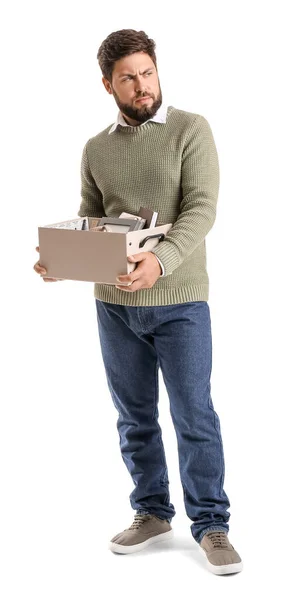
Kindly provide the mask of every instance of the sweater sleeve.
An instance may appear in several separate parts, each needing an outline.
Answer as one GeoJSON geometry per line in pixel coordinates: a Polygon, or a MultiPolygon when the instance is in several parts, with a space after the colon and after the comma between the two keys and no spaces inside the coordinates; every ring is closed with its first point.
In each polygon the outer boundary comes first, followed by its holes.
{"type": "Polygon", "coordinates": [[[101,217],[106,216],[104,211],[102,194],[97,186],[90,169],[87,151],[87,143],[83,150],[81,162],[81,198],[82,198],[79,210],[77,214],[81,217],[85,216],[96,217],[101,217]]]}
{"type": "Polygon", "coordinates": [[[180,212],[177,219],[163,241],[158,244],[152,251],[162,261],[165,271],[165,275],[171,274],[195,249],[204,239],[214,223],[216,216],[216,210],[219,188],[219,165],[216,147],[211,129],[208,122],[203,116],[199,116],[192,125],[182,154],[181,177],[182,199],[180,205],[180,212]]]}

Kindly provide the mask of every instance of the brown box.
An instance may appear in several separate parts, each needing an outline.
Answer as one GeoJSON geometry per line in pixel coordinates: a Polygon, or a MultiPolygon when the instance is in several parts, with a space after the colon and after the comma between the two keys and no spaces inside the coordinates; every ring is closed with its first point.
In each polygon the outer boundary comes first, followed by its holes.
{"type": "Polygon", "coordinates": [[[173,224],[166,224],[149,229],[142,229],[125,233],[119,232],[108,232],[92,230],[98,226],[99,218],[87,217],[78,217],[73,219],[38,228],[40,264],[47,269],[46,277],[102,283],[116,285],[116,279],[119,275],[128,274],[136,268],[136,264],[127,261],[127,256],[152,250],[166,235],[171,228],[173,224]],[[79,228],[84,224],[84,219],[88,229],[83,230],[79,228]]]}

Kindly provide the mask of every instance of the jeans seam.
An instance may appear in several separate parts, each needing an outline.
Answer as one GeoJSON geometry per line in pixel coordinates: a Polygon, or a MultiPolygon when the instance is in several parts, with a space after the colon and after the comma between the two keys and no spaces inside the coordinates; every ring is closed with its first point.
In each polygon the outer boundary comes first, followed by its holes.
{"type": "Polygon", "coordinates": [[[225,475],[224,453],[223,450],[222,438],[220,432],[217,427],[217,422],[218,416],[212,404],[210,399],[211,395],[211,387],[210,387],[208,400],[208,404],[210,409],[213,413],[214,423],[214,428],[217,434],[218,440],[220,445],[221,461],[221,468],[220,489],[220,495],[222,495],[223,490],[223,486],[225,475]]]}

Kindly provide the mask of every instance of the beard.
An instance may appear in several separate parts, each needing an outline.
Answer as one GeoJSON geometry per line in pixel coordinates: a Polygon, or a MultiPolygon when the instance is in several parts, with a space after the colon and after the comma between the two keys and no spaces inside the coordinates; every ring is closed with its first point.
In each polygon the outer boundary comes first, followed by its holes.
{"type": "Polygon", "coordinates": [[[143,105],[139,108],[135,108],[131,105],[123,103],[120,101],[118,96],[112,87],[112,92],[115,99],[117,105],[121,112],[128,117],[137,121],[141,124],[154,116],[160,107],[162,103],[162,93],[160,88],[159,94],[155,100],[152,94],[143,94],[137,97],[140,98],[148,96],[154,99],[151,106],[143,105]]]}

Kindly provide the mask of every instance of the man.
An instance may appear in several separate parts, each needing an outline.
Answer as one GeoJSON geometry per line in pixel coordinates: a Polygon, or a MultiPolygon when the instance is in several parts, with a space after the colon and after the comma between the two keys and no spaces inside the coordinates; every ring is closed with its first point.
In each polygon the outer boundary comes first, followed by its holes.
{"type": "MultiPolygon", "coordinates": [[[[82,200],[78,215],[97,217],[107,216],[118,217],[123,211],[137,214],[141,205],[158,211],[159,224],[173,223],[165,239],[150,251],[144,251],[128,259],[137,265],[133,272],[119,277],[116,286],[94,283],[94,291],[101,348],[109,389],[119,415],[117,423],[122,457],[135,486],[130,496],[131,507],[136,511],[132,525],[115,536],[109,544],[113,552],[125,554],[141,550],[152,543],[170,538],[172,534],[171,521],[175,514],[174,505],[170,502],[168,472],[158,417],[158,369],[161,368],[170,403],[170,410],[177,438],[180,473],[186,513],[192,522],[191,533],[205,554],[209,569],[217,575],[242,571],[242,560],[228,540],[229,501],[224,489],[224,457],[219,418],[214,409],[211,394],[212,343],[205,238],[215,221],[219,182],[219,168],[216,148],[209,124],[203,116],[177,109],[164,103],[158,75],[154,41],[144,33],[129,29],[113,32],[102,42],[97,56],[105,89],[114,98],[119,110],[116,122],[88,140],[83,151],[81,164],[82,200]]],[[[45,274],[38,262],[38,272],[45,274]]]]}

